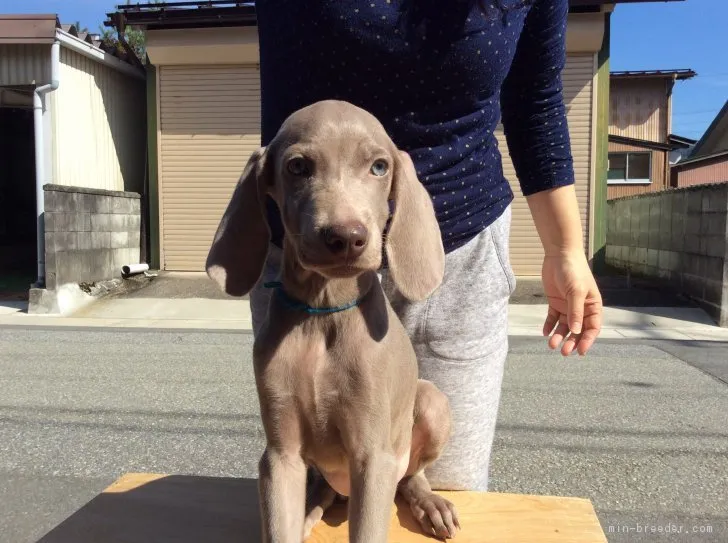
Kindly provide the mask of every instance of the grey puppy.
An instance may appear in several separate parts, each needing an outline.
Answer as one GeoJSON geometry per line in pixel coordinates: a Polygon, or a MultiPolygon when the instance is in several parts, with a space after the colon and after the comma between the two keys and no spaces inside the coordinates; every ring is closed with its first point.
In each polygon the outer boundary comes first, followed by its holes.
{"type": "Polygon", "coordinates": [[[447,399],[432,383],[418,379],[417,361],[410,340],[380,286],[376,272],[381,267],[383,248],[398,292],[411,301],[424,300],[438,288],[444,275],[444,250],[430,197],[419,181],[408,153],[398,150],[379,121],[369,113],[344,101],[322,101],[297,111],[287,119],[271,143],[252,154],[218,227],[206,264],[207,273],[228,293],[239,297],[249,292],[259,279],[267,256],[270,235],[263,204],[269,194],[280,208],[285,231],[280,285],[254,343],[254,370],[267,445],[259,464],[259,488],[264,542],[301,543],[338,494],[348,497],[351,543],[386,543],[393,500],[398,489],[427,533],[441,537],[453,537],[460,527],[453,505],[432,492],[423,469],[438,458],[450,435],[450,413],[447,399]],[[324,478],[307,508],[307,468],[315,468],[324,478]]]}

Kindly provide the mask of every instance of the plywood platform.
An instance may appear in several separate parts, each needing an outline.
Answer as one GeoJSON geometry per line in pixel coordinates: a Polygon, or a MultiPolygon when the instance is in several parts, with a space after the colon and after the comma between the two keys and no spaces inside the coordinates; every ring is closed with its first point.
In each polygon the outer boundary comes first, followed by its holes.
{"type": "MultiPolygon", "coordinates": [[[[189,476],[168,476],[153,474],[126,474],[38,542],[47,543],[259,543],[260,531],[256,481],[248,479],[216,478],[189,476]]],[[[442,493],[458,507],[462,530],[452,542],[460,543],[607,543],[590,501],[584,499],[489,493],[442,493]]],[[[389,542],[394,543],[422,543],[436,540],[422,534],[406,505],[399,503],[393,508],[389,542]]],[[[306,543],[347,543],[346,508],[337,506],[331,510],[306,543]]]]}

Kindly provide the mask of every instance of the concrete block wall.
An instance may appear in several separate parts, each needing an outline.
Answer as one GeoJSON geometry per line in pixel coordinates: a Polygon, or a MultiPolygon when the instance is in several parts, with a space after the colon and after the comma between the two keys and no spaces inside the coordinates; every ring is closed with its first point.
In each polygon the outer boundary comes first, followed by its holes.
{"type": "Polygon", "coordinates": [[[140,262],[141,202],[139,193],[112,191],[55,185],[46,185],[44,189],[45,203],[44,223],[45,227],[46,289],[53,289],[67,283],[93,282],[111,279],[121,275],[121,267],[126,264],[140,262]]]}
{"type": "Polygon", "coordinates": [[[608,201],[606,262],[610,266],[635,275],[654,279],[672,286],[675,290],[691,297],[710,313],[719,325],[728,327],[728,183],[688,187],[608,201]]]}

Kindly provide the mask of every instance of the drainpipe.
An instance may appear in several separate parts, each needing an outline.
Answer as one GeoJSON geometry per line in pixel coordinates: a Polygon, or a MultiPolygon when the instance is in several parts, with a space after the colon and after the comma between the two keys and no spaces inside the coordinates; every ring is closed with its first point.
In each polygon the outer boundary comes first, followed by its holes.
{"type": "Polygon", "coordinates": [[[41,288],[45,286],[45,243],[44,208],[45,154],[43,123],[43,99],[46,94],[55,90],[59,87],[60,57],[60,41],[55,41],[51,47],[51,82],[35,89],[33,97],[34,123],[35,165],[36,204],[37,226],[37,280],[35,286],[41,288]]]}

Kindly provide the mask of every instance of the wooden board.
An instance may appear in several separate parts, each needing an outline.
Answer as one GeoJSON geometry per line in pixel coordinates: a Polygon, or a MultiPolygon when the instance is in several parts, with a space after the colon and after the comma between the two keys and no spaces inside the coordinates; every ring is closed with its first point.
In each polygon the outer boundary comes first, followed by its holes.
{"type": "MultiPolygon", "coordinates": [[[[155,474],[128,474],[123,476],[43,538],[38,543],[231,543],[259,543],[260,537],[256,480],[155,474]]],[[[607,543],[590,501],[586,499],[493,493],[457,492],[443,493],[458,508],[462,530],[452,542],[462,543],[607,543]]],[[[423,543],[436,540],[421,533],[407,506],[399,502],[393,508],[389,543],[423,543]]],[[[344,506],[335,506],[317,527],[307,543],[346,543],[348,526],[344,506]]]]}

